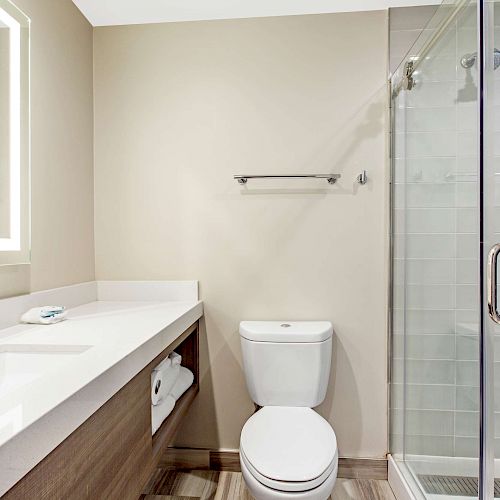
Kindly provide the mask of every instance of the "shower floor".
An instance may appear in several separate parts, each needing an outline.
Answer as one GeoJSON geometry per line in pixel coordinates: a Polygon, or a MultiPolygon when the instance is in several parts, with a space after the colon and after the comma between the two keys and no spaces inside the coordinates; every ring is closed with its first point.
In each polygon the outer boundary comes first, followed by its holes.
{"type": "MultiPolygon", "coordinates": [[[[420,500],[469,500],[478,497],[477,490],[477,478],[479,466],[477,459],[462,457],[447,457],[415,455],[407,455],[405,461],[401,455],[392,456],[394,465],[409,489],[420,500]]],[[[500,460],[496,459],[495,464],[495,487],[495,499],[500,497],[500,460]]]]}
{"type": "MultiPolygon", "coordinates": [[[[432,475],[418,475],[418,479],[422,487],[426,494],[439,495],[446,495],[468,497],[478,497],[478,481],[477,477],[454,476],[432,475]]],[[[495,479],[494,494],[495,498],[500,498],[500,479],[495,479]]]]}

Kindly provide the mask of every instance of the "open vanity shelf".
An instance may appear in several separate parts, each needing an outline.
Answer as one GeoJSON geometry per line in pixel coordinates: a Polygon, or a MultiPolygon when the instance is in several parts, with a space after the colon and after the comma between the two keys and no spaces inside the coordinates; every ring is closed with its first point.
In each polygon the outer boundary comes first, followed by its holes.
{"type": "Polygon", "coordinates": [[[156,361],[161,362],[170,352],[174,351],[182,356],[182,365],[191,370],[194,375],[194,380],[193,384],[182,396],[177,402],[172,412],[163,423],[152,438],[153,459],[156,465],[175,435],[183,419],[194,399],[199,391],[199,339],[198,322],[183,333],[172,346],[170,346],[152,363],[154,369],[156,361]]]}
{"type": "Polygon", "coordinates": [[[197,321],[192,325],[100,408],[5,494],[1,499],[76,500],[101,498],[127,500],[137,500],[145,484],[171,443],[199,389],[199,325],[197,321]],[[151,430],[151,371],[174,350],[183,357],[182,364],[194,373],[194,383],[177,402],[172,412],[153,436],[151,430]]]}

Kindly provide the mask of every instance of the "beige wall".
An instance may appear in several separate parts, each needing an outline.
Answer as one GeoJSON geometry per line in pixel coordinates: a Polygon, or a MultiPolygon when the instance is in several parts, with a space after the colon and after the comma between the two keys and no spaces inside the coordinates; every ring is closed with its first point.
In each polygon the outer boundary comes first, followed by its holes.
{"type": "Polygon", "coordinates": [[[202,348],[202,390],[177,442],[184,446],[238,448],[240,430],[253,408],[244,384],[237,323],[243,319],[330,319],[336,332],[329,394],[320,410],[337,430],[341,456],[382,457],[387,451],[386,343],[387,205],[386,127],[387,13],[378,12],[102,28],[95,29],[95,148],[96,270],[98,279],[199,279],[206,312],[206,335],[202,348]],[[342,179],[334,188],[321,181],[251,182],[243,190],[231,178],[236,173],[330,172],[341,172],[342,179]],[[360,187],[354,181],[361,168],[369,170],[370,184],[360,187]]]}
{"type": "Polygon", "coordinates": [[[94,279],[93,190],[93,64],[92,59],[93,29],[71,0],[15,0],[16,5],[31,18],[31,88],[32,140],[32,253],[31,266],[0,266],[0,297],[32,290],[46,289],[94,279]]]}

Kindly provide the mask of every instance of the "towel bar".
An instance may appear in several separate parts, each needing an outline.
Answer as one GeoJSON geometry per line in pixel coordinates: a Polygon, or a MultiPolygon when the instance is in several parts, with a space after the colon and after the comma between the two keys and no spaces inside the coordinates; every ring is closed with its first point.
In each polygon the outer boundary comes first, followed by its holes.
{"type": "Polygon", "coordinates": [[[247,183],[249,179],[274,179],[303,178],[307,178],[326,179],[329,184],[335,184],[337,180],[341,177],[341,174],[298,174],[294,175],[235,175],[234,178],[238,183],[243,185],[247,183]]]}

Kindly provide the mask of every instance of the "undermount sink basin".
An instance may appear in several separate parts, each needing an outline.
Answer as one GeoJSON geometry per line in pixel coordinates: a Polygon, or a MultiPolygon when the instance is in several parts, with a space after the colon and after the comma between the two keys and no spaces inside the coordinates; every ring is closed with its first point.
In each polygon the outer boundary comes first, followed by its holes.
{"type": "Polygon", "coordinates": [[[33,381],[47,373],[59,368],[75,359],[75,357],[90,349],[93,346],[81,345],[26,345],[18,344],[16,345],[0,345],[0,397],[17,388],[33,381]]]}

